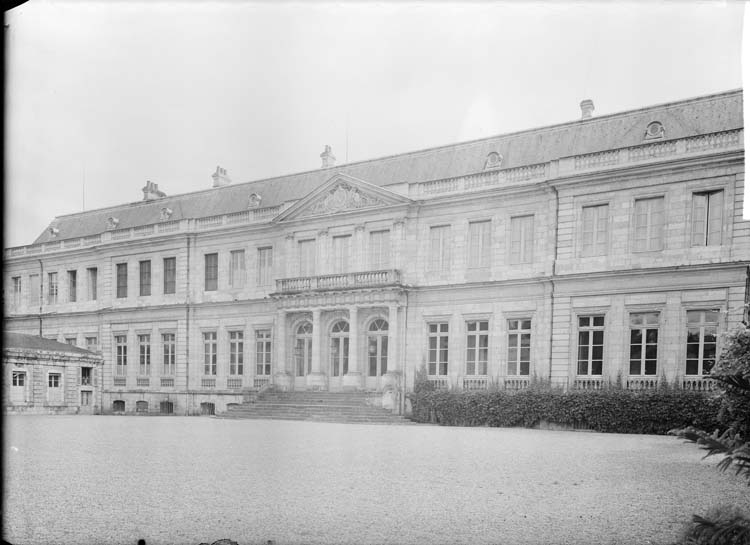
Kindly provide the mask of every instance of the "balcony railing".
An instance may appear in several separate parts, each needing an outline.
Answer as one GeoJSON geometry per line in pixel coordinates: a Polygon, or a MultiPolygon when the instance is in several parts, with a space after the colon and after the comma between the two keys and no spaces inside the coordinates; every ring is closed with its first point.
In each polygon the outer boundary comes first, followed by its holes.
{"type": "Polygon", "coordinates": [[[509,377],[504,379],[504,388],[507,390],[520,390],[528,388],[530,381],[528,377],[509,377]]]}
{"type": "Polygon", "coordinates": [[[445,390],[449,389],[449,382],[447,377],[430,376],[432,377],[428,377],[428,380],[433,386],[436,390],[445,390]]]}
{"type": "Polygon", "coordinates": [[[241,389],[243,385],[243,381],[241,377],[235,377],[231,378],[227,378],[227,388],[230,389],[241,389]]]}
{"type": "Polygon", "coordinates": [[[682,387],[684,390],[705,391],[714,391],[716,387],[716,380],[699,376],[685,376],[682,380],[682,387]]]}
{"type": "Polygon", "coordinates": [[[163,387],[170,387],[168,388],[174,387],[174,378],[172,377],[161,377],[160,380],[160,386],[163,387]]]}
{"type": "Polygon", "coordinates": [[[598,390],[603,388],[604,384],[604,380],[600,377],[596,378],[576,378],[573,382],[573,389],[580,390],[598,390]]]}
{"type": "Polygon", "coordinates": [[[253,382],[253,388],[259,390],[266,387],[270,384],[270,377],[266,376],[255,376],[253,382]]]}
{"type": "Polygon", "coordinates": [[[127,383],[127,377],[114,377],[113,380],[113,386],[116,387],[125,387],[127,383]]]}
{"type": "Polygon", "coordinates": [[[204,388],[215,388],[216,386],[216,379],[214,378],[202,378],[201,381],[201,387],[204,388]]]}
{"type": "Polygon", "coordinates": [[[359,272],[323,275],[307,277],[288,278],[276,280],[277,292],[288,293],[307,291],[357,288],[400,284],[401,279],[399,270],[379,270],[359,272]]]}
{"type": "Polygon", "coordinates": [[[655,377],[651,378],[631,377],[626,380],[626,388],[629,390],[652,390],[658,388],[659,384],[659,380],[655,377]]]}
{"type": "Polygon", "coordinates": [[[136,387],[149,387],[150,385],[150,378],[148,377],[137,377],[136,387]]]}
{"type": "Polygon", "coordinates": [[[486,390],[488,387],[488,377],[484,376],[466,376],[463,380],[463,390],[486,390]]]}

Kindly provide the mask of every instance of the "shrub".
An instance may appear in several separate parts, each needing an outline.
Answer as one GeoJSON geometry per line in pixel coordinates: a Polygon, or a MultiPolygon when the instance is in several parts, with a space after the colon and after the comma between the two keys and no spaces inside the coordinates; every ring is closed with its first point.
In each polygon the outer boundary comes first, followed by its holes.
{"type": "Polygon", "coordinates": [[[678,544],[683,545],[750,545],[750,518],[736,506],[722,506],[712,510],[704,517],[694,515],[692,524],[687,528],[678,544]]]}
{"type": "Polygon", "coordinates": [[[543,421],[606,432],[666,434],[672,428],[689,426],[715,428],[719,425],[716,417],[721,403],[717,397],[701,392],[677,390],[670,388],[646,391],[632,391],[619,388],[610,388],[599,390],[564,391],[545,385],[537,385],[533,388],[519,391],[494,390],[476,391],[437,390],[421,387],[410,394],[414,409],[412,418],[418,421],[460,426],[532,427],[543,421]]]}

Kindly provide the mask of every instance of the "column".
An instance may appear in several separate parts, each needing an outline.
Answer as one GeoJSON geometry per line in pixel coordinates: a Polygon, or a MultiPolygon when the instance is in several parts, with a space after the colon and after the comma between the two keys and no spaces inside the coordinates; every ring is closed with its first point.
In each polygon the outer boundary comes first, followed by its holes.
{"type": "Polygon", "coordinates": [[[282,310],[277,311],[276,326],[276,334],[273,340],[275,345],[276,359],[276,371],[274,375],[274,385],[284,391],[291,390],[292,376],[288,371],[287,366],[286,350],[287,346],[286,325],[286,312],[282,310]]]}
{"type": "Polygon", "coordinates": [[[317,390],[325,389],[326,383],[326,376],[322,373],[320,357],[321,353],[321,309],[312,309],[313,325],[312,350],[311,365],[312,369],[311,373],[307,375],[307,383],[308,389],[317,390]]]}
{"type": "Polygon", "coordinates": [[[348,390],[358,390],[363,388],[363,376],[366,376],[366,370],[363,374],[362,370],[367,363],[367,359],[363,362],[358,361],[360,360],[358,321],[358,307],[352,306],[348,308],[349,314],[349,366],[347,374],[343,377],[342,388],[348,390]]]}
{"type": "Polygon", "coordinates": [[[384,376],[382,381],[384,390],[392,389],[397,390],[398,388],[400,373],[400,368],[398,344],[398,306],[395,304],[389,304],[388,331],[388,370],[384,376]]]}

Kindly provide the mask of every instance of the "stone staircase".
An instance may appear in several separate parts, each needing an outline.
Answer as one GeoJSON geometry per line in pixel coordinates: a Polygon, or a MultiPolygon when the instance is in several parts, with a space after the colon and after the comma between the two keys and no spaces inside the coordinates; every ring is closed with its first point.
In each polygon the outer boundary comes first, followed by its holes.
{"type": "Polygon", "coordinates": [[[380,396],[375,394],[348,392],[341,393],[323,392],[283,392],[267,391],[258,395],[256,401],[228,406],[227,412],[219,415],[220,418],[241,419],[263,419],[296,420],[326,422],[377,424],[415,424],[411,420],[395,414],[388,410],[373,405],[367,402],[379,400],[380,396]]]}

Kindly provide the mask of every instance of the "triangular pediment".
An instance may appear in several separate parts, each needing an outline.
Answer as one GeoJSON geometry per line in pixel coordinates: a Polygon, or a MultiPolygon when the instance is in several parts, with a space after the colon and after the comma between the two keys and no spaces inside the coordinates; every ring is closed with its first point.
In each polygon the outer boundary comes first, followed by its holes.
{"type": "Polygon", "coordinates": [[[303,198],[277,217],[275,221],[287,221],[295,219],[332,215],[347,212],[411,203],[411,199],[370,183],[358,179],[345,174],[337,174],[303,198]]]}

